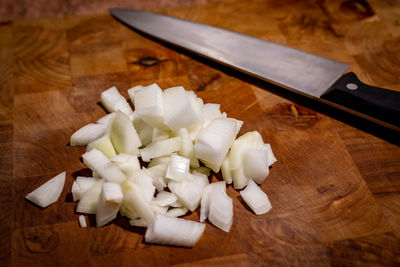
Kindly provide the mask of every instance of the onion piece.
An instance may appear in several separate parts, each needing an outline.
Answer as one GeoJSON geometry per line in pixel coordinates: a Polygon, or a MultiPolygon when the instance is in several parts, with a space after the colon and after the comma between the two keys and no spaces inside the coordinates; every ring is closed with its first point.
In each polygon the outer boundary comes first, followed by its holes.
{"type": "Polygon", "coordinates": [[[173,137],[175,138],[171,138],[156,142],[150,144],[144,148],[139,150],[143,161],[145,162],[149,162],[152,158],[155,158],[168,155],[174,152],[175,152],[179,151],[180,147],[181,141],[180,137],[173,137]]]}
{"type": "Polygon", "coordinates": [[[124,172],[127,177],[129,177],[133,175],[138,171],[140,170],[140,163],[138,157],[133,155],[122,153],[110,158],[110,161],[118,166],[122,172],[124,172]]]}
{"type": "Polygon", "coordinates": [[[148,225],[148,223],[144,220],[140,218],[136,218],[138,219],[131,219],[129,222],[131,226],[142,227],[147,227],[148,225]]]}
{"type": "Polygon", "coordinates": [[[86,228],[87,226],[86,220],[84,216],[85,215],[80,215],[78,220],[79,220],[80,227],[82,228],[86,228]]]}
{"type": "Polygon", "coordinates": [[[159,214],[166,215],[169,207],[167,206],[160,206],[152,204],[151,205],[151,206],[153,210],[156,214],[159,214]]]}
{"type": "Polygon", "coordinates": [[[267,213],[272,207],[267,195],[261,189],[253,180],[250,180],[246,188],[245,189],[240,191],[240,194],[248,206],[252,209],[254,213],[258,215],[267,213]]]}
{"type": "Polygon", "coordinates": [[[221,181],[221,182],[212,183],[206,186],[203,192],[200,205],[201,206],[200,213],[200,222],[204,222],[208,217],[209,216],[210,198],[211,193],[214,187],[216,187],[223,191],[224,192],[226,192],[226,185],[225,181],[221,181]]]}
{"type": "Polygon", "coordinates": [[[86,165],[93,171],[97,173],[103,178],[110,182],[114,182],[119,183],[123,182],[126,178],[126,176],[117,166],[113,165],[107,157],[100,150],[94,149],[82,155],[83,160],[86,165]]]}
{"type": "Polygon", "coordinates": [[[146,202],[150,202],[153,199],[155,191],[155,187],[153,184],[153,180],[148,171],[144,168],[143,169],[136,172],[133,175],[129,177],[129,181],[133,183],[139,187],[141,191],[143,197],[146,202]]]}
{"type": "Polygon", "coordinates": [[[170,137],[168,132],[160,129],[158,128],[153,128],[152,141],[153,142],[164,140],[169,138],[170,137]]]}
{"type": "Polygon", "coordinates": [[[224,231],[229,232],[233,222],[233,201],[224,191],[217,187],[213,187],[211,191],[210,200],[210,204],[208,220],[214,225],[224,231]]]}
{"type": "Polygon", "coordinates": [[[162,164],[166,164],[167,166],[169,162],[171,157],[170,155],[166,156],[163,156],[151,159],[148,165],[148,169],[149,168],[162,164]]]}
{"type": "Polygon", "coordinates": [[[116,114],[115,112],[110,112],[112,113],[107,114],[96,121],[96,123],[104,125],[108,127],[111,123],[114,118],[115,118],[116,114]]]}
{"type": "Polygon", "coordinates": [[[229,118],[219,118],[211,121],[209,125],[204,129],[200,133],[196,141],[194,146],[195,156],[201,160],[211,164],[207,167],[212,167],[213,171],[218,172],[221,164],[224,159],[228,153],[229,149],[234,141],[236,136],[236,120],[229,118]]]}
{"type": "Polygon", "coordinates": [[[153,180],[153,184],[156,188],[158,192],[162,192],[167,185],[167,183],[165,177],[166,172],[168,165],[169,164],[161,164],[157,165],[147,169],[147,170],[152,178],[153,180]]]}
{"type": "Polygon", "coordinates": [[[165,215],[172,217],[179,217],[185,215],[188,211],[188,209],[184,207],[181,207],[177,208],[173,208],[168,210],[165,215]]]}
{"type": "Polygon", "coordinates": [[[70,145],[73,146],[79,145],[81,146],[86,145],[91,142],[97,139],[105,134],[108,127],[102,124],[91,123],[84,126],[78,130],[71,136],[70,141],[70,145]]]}
{"type": "Polygon", "coordinates": [[[134,99],[135,111],[138,117],[154,128],[167,129],[164,123],[164,114],[165,116],[164,107],[164,97],[162,89],[155,83],[134,91],[133,95],[134,99]]]}
{"type": "Polygon", "coordinates": [[[232,177],[229,164],[229,159],[227,156],[223,161],[221,166],[221,170],[223,178],[227,184],[231,184],[232,182],[232,177]]]}
{"type": "Polygon", "coordinates": [[[276,157],[275,157],[270,144],[264,144],[264,149],[267,151],[268,155],[268,166],[270,166],[276,162],[277,161],[276,157]]]}
{"type": "Polygon", "coordinates": [[[126,210],[134,211],[138,216],[143,219],[148,223],[153,223],[155,219],[155,215],[153,210],[150,204],[143,195],[142,191],[139,186],[129,181],[127,181],[122,184],[123,200],[122,205],[126,206],[126,210]]]}
{"type": "Polygon", "coordinates": [[[132,122],[127,115],[120,111],[118,111],[116,116],[113,121],[111,125],[110,138],[115,149],[119,153],[125,153],[134,155],[138,155],[139,153],[138,147],[142,146],[142,144],[132,122]]]}
{"type": "Polygon", "coordinates": [[[164,120],[165,124],[172,130],[177,130],[181,128],[187,127],[193,124],[200,122],[201,120],[200,114],[198,113],[197,108],[190,99],[185,89],[181,86],[165,89],[164,92],[165,118],[164,120]]]}
{"type": "Polygon", "coordinates": [[[84,193],[92,187],[98,180],[97,178],[89,177],[78,176],[74,182],[73,183],[71,191],[73,197],[73,201],[78,201],[84,193]]]}
{"type": "Polygon", "coordinates": [[[244,161],[243,163],[245,175],[255,181],[256,183],[261,184],[269,174],[268,159],[268,154],[267,150],[263,149],[249,149],[245,151],[244,156],[244,161]]]}
{"type": "Polygon", "coordinates": [[[208,177],[210,175],[211,171],[209,168],[203,166],[199,166],[201,167],[193,168],[192,171],[197,171],[195,172],[201,173],[207,176],[208,177]]]}
{"type": "Polygon", "coordinates": [[[176,208],[180,208],[184,206],[183,205],[179,200],[175,201],[174,203],[170,204],[170,207],[176,208]]]}
{"type": "Polygon", "coordinates": [[[88,190],[82,195],[80,199],[76,208],[76,211],[79,213],[92,214],[96,214],[98,202],[104,180],[100,179],[88,190]]]}
{"type": "Polygon", "coordinates": [[[110,112],[116,112],[119,110],[126,114],[127,116],[131,117],[133,113],[133,112],[129,104],[125,98],[119,93],[116,87],[111,87],[101,93],[101,102],[106,109],[110,112]]]}
{"type": "Polygon", "coordinates": [[[102,190],[100,194],[96,214],[96,223],[97,227],[101,227],[112,221],[112,220],[116,218],[117,214],[123,198],[123,194],[122,193],[120,184],[105,182],[102,186],[102,190]]]}
{"type": "Polygon", "coordinates": [[[63,189],[65,183],[66,173],[65,171],[52,178],[25,196],[25,198],[37,205],[44,208],[57,201],[63,189]]]}
{"type": "Polygon", "coordinates": [[[181,139],[181,147],[179,151],[179,155],[189,159],[190,161],[190,167],[195,168],[199,167],[199,163],[198,159],[194,156],[194,147],[188,131],[186,128],[183,128],[179,129],[179,135],[181,139]]]}
{"type": "Polygon", "coordinates": [[[190,160],[184,157],[183,157],[176,155],[172,155],[170,160],[168,164],[168,167],[166,173],[166,178],[176,181],[182,181],[185,179],[189,172],[190,164],[190,160]]]}
{"type": "Polygon", "coordinates": [[[205,188],[209,183],[207,176],[199,173],[189,174],[184,181],[179,182],[170,180],[168,184],[169,189],[175,194],[180,202],[187,208],[191,211],[193,211],[199,206],[202,195],[205,188]]]}
{"type": "Polygon", "coordinates": [[[109,135],[105,135],[91,142],[87,145],[86,150],[87,152],[92,150],[95,149],[96,149],[102,152],[108,157],[112,157],[116,155],[116,152],[113,146],[110,138],[109,135]]]}
{"type": "Polygon", "coordinates": [[[145,146],[151,143],[152,141],[153,132],[153,128],[145,122],[138,117],[136,115],[133,120],[133,124],[135,129],[136,129],[140,140],[141,140],[142,146],[145,146]]]}
{"type": "Polygon", "coordinates": [[[233,183],[235,189],[241,189],[245,187],[251,177],[246,176],[244,169],[244,156],[245,152],[249,149],[264,149],[264,144],[261,135],[257,131],[253,131],[245,134],[241,136],[235,140],[228,155],[229,159],[229,165],[231,172],[233,183]]]}
{"type": "Polygon", "coordinates": [[[158,193],[156,197],[152,200],[152,204],[158,205],[161,206],[168,206],[177,201],[177,198],[175,194],[168,192],[165,191],[158,193]]]}
{"type": "Polygon", "coordinates": [[[157,214],[154,223],[150,224],[147,229],[145,236],[145,242],[150,243],[170,245],[179,246],[189,247],[193,247],[200,239],[205,229],[205,224],[179,218],[170,217],[157,214]]]}
{"type": "Polygon", "coordinates": [[[134,92],[143,88],[143,86],[142,85],[138,85],[133,87],[129,89],[128,90],[128,94],[133,105],[134,103],[135,105],[134,92]]]}

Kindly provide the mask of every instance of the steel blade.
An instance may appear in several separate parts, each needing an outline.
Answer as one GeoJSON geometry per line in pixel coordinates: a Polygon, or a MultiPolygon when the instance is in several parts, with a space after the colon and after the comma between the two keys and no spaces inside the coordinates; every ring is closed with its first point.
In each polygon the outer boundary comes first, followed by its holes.
{"type": "Polygon", "coordinates": [[[149,12],[121,9],[109,9],[111,14],[126,24],[140,31],[172,44],[246,73],[310,97],[318,98],[328,90],[336,80],[350,67],[346,64],[292,48],[235,32],[207,25],[149,12]]]}

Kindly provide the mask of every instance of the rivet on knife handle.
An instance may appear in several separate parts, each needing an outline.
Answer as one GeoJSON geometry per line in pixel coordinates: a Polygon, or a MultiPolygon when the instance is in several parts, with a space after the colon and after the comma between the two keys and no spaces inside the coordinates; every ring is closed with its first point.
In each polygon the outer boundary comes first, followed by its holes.
{"type": "Polygon", "coordinates": [[[376,87],[370,86],[361,82],[353,72],[349,72],[341,77],[332,87],[330,91],[321,96],[321,98],[337,104],[344,107],[348,108],[365,115],[400,128],[400,92],[376,87]]]}

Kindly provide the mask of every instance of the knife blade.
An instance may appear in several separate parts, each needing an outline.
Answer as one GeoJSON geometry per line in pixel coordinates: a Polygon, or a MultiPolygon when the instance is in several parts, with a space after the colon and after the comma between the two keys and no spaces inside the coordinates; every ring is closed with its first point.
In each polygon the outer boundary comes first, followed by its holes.
{"type": "Polygon", "coordinates": [[[361,82],[353,72],[345,73],[349,65],[330,59],[240,33],[227,30],[208,25],[159,14],[150,12],[113,8],[108,10],[112,15],[125,24],[139,31],[176,46],[258,78],[292,91],[322,102],[395,130],[400,132],[400,92],[371,86],[361,82]]]}

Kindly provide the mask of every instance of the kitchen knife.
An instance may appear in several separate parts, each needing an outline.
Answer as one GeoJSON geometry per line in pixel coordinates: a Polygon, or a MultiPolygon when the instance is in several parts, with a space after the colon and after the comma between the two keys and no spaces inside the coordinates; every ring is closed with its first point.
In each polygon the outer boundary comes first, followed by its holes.
{"type": "Polygon", "coordinates": [[[124,9],[113,8],[108,10],[112,15],[125,24],[139,31],[171,44],[230,67],[282,87],[341,109],[400,132],[400,92],[371,86],[362,83],[353,72],[343,73],[348,69],[349,65],[330,59],[239,33],[199,23],[189,21],[155,13],[124,9]]]}

